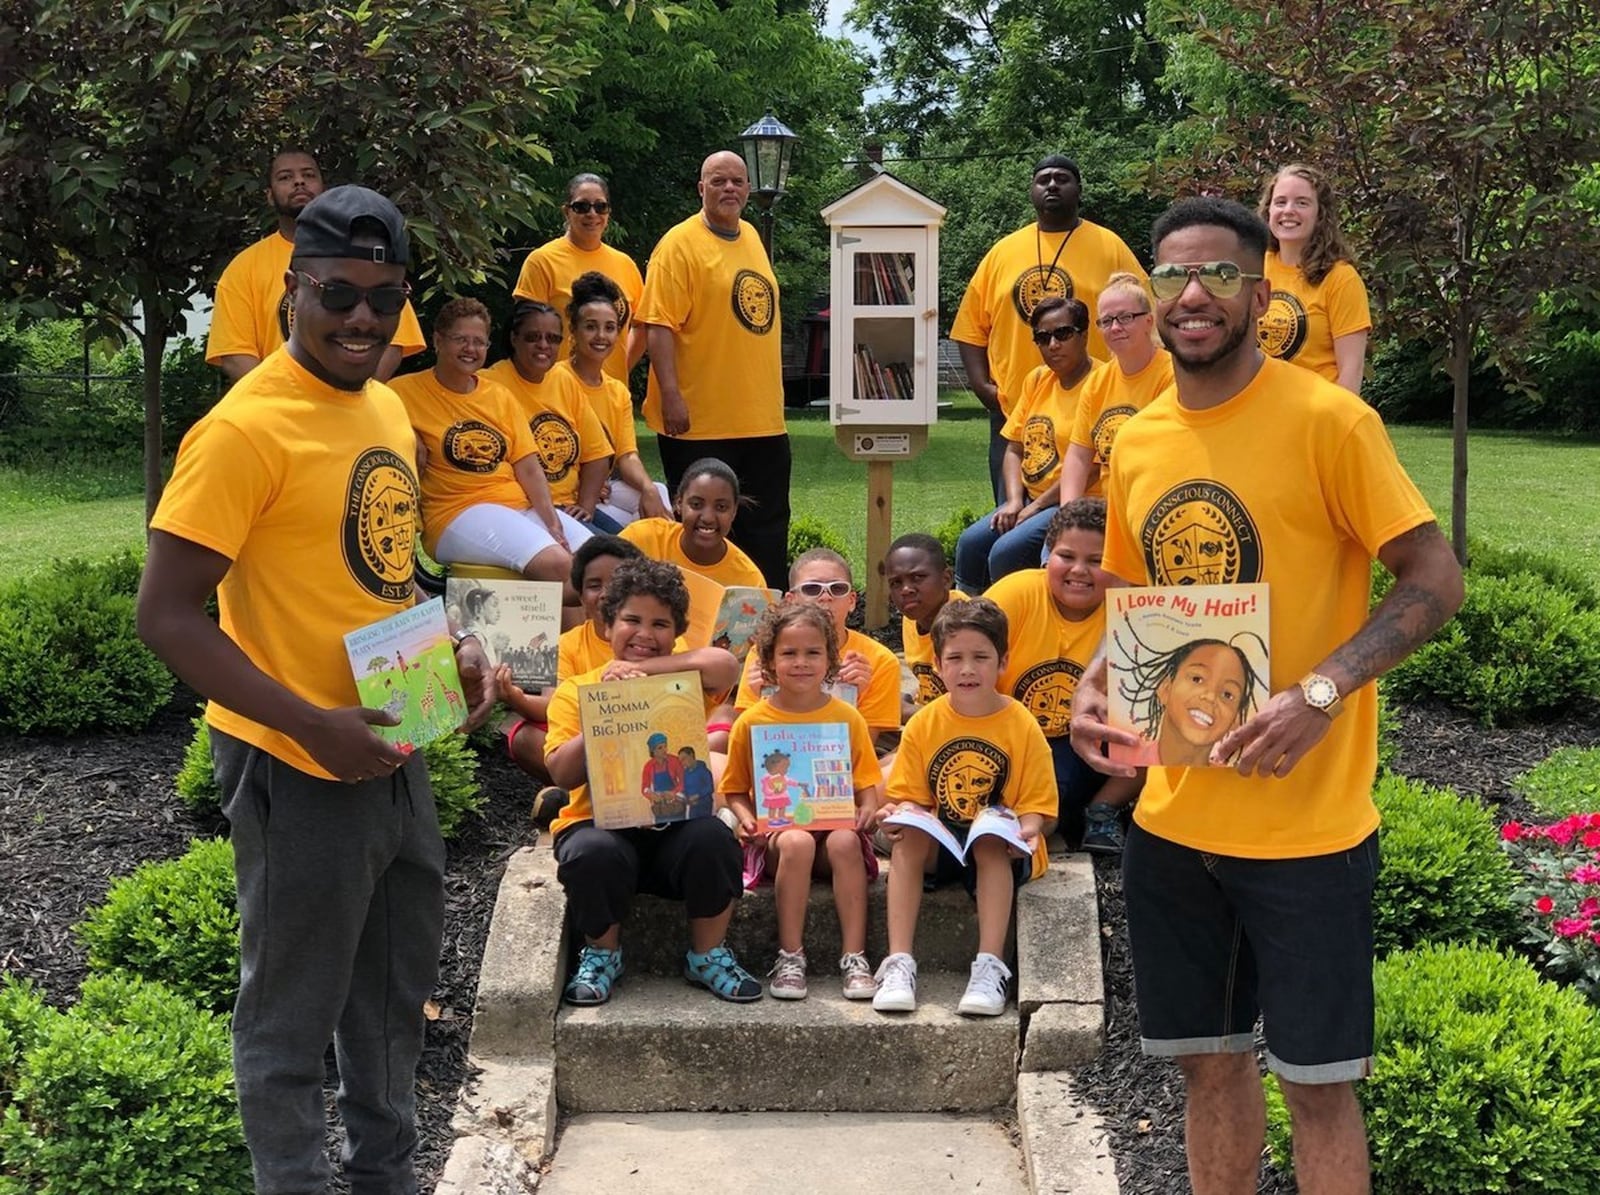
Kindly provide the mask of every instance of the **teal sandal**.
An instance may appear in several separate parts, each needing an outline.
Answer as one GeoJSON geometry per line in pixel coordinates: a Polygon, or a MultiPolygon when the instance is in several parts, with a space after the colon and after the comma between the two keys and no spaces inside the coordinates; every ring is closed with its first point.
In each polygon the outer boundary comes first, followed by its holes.
{"type": "Polygon", "coordinates": [[[613,987],[623,972],[622,954],[620,949],[608,949],[586,944],[580,952],[575,971],[564,990],[564,997],[567,1003],[582,1006],[600,1005],[609,1000],[613,987]]]}
{"type": "Polygon", "coordinates": [[[760,1000],[763,996],[763,987],[759,980],[743,969],[732,952],[724,945],[720,945],[705,953],[687,952],[684,972],[686,980],[693,985],[705,988],[719,998],[729,1002],[744,1003],[760,1000]]]}

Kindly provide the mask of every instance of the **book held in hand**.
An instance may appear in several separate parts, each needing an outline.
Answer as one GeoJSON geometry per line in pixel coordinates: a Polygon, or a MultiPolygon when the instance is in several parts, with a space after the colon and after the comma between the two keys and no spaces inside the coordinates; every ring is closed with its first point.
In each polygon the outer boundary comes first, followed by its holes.
{"type": "Polygon", "coordinates": [[[884,824],[911,827],[929,835],[959,861],[965,863],[974,843],[984,837],[995,837],[1019,852],[1030,855],[1034,848],[1021,834],[1019,819],[1011,809],[1003,806],[990,806],[981,810],[973,819],[964,838],[957,838],[950,828],[931,811],[915,807],[904,807],[884,819],[884,824]]]}
{"type": "Polygon", "coordinates": [[[710,645],[727,649],[741,661],[745,660],[752,646],[756,627],[766,610],[780,601],[782,595],[776,590],[747,586],[729,586],[724,589],[711,634],[710,645]]]}
{"type": "Polygon", "coordinates": [[[436,598],[343,636],[361,705],[382,710],[401,718],[398,726],[372,726],[375,733],[407,750],[417,749],[456,729],[466,717],[466,707],[442,599],[436,598]]]}
{"type": "Polygon", "coordinates": [[[792,826],[810,830],[854,829],[857,817],[849,727],[843,723],[792,724],[774,723],[751,726],[753,799],[759,830],[767,833],[792,826]]]}
{"type": "Polygon", "coordinates": [[[1228,766],[1229,760],[1212,759],[1212,750],[1226,735],[1258,711],[1270,693],[1268,585],[1257,583],[1232,585],[1157,586],[1108,590],[1106,601],[1106,644],[1109,723],[1140,735],[1138,747],[1110,746],[1110,759],[1142,766],[1228,766]]]}
{"type": "Polygon", "coordinates": [[[661,825],[712,815],[714,808],[714,782],[710,772],[701,677],[697,671],[684,671],[617,681],[602,681],[578,686],[579,711],[594,824],[602,830],[661,825]]]}
{"type": "Polygon", "coordinates": [[[445,601],[456,613],[457,625],[478,635],[492,666],[508,665],[516,686],[528,693],[549,690],[555,686],[561,624],[562,587],[559,582],[465,577],[450,577],[447,582],[445,601]]]}

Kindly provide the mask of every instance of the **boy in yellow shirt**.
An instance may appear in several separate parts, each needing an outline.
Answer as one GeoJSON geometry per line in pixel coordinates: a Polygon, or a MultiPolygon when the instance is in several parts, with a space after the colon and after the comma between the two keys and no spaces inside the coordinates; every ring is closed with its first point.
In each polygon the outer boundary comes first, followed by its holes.
{"type": "Polygon", "coordinates": [[[889,598],[902,617],[902,648],[905,661],[917,683],[916,695],[901,701],[904,720],[945,692],[945,686],[936,669],[936,655],[930,633],[934,619],[949,600],[965,600],[967,595],[953,589],[953,573],[939,539],[925,533],[909,533],[893,541],[884,561],[889,598]]]}

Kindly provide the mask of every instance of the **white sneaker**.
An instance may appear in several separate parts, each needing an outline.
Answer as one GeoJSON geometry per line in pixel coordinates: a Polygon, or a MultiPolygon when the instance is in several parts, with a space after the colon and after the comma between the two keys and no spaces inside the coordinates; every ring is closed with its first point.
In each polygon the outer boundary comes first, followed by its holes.
{"type": "Polygon", "coordinates": [[[807,975],[807,962],[804,951],[788,952],[780,949],[776,960],[769,973],[768,993],[774,998],[796,1000],[805,998],[808,994],[807,975]]]}
{"type": "Polygon", "coordinates": [[[996,1016],[1004,1012],[1007,1002],[1007,984],[1013,975],[1000,958],[988,953],[979,953],[972,964],[968,986],[958,1006],[958,1012],[965,1015],[996,1016]]]}
{"type": "Polygon", "coordinates": [[[905,952],[888,955],[882,962],[875,976],[878,986],[872,1001],[873,1009],[882,1012],[913,1012],[916,1007],[916,984],[917,966],[914,958],[905,952]]]}

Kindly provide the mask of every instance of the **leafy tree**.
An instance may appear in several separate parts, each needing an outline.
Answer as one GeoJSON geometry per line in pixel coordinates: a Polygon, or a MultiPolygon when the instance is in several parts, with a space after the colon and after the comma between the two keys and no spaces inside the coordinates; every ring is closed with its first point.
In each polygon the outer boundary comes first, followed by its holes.
{"type": "Polygon", "coordinates": [[[405,211],[432,276],[445,285],[480,275],[503,228],[532,220],[544,199],[529,173],[542,151],[535,135],[555,96],[593,61],[584,41],[604,15],[585,0],[489,0],[468,6],[311,3],[236,5],[204,0],[5,0],[0,41],[9,69],[0,100],[1,305],[31,317],[85,313],[134,334],[144,351],[146,509],[153,511],[161,489],[160,363],[167,336],[194,293],[212,283],[226,259],[243,245],[260,210],[265,165],[271,150],[296,141],[317,150],[330,177],[361,180],[392,195],[405,211]]]}
{"type": "Polygon", "coordinates": [[[1596,271],[1589,251],[1596,218],[1580,187],[1600,156],[1600,4],[1593,0],[1485,0],[1477,4],[1435,4],[1420,0],[1242,0],[1227,6],[1228,20],[1198,28],[1195,44],[1216,55],[1208,68],[1202,52],[1190,56],[1191,80],[1245,79],[1238,101],[1223,87],[1207,88],[1205,110],[1195,118],[1209,145],[1180,171],[1194,184],[1254,187],[1269,170],[1294,157],[1317,161],[1337,177],[1347,219],[1365,245],[1364,272],[1399,339],[1425,347],[1452,377],[1454,441],[1451,535],[1458,557],[1466,558],[1467,432],[1473,354],[1512,374],[1536,339],[1540,296],[1558,288],[1582,300],[1594,299],[1596,271]]]}

